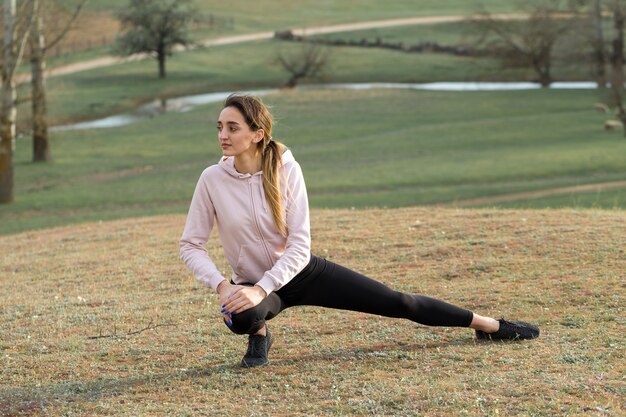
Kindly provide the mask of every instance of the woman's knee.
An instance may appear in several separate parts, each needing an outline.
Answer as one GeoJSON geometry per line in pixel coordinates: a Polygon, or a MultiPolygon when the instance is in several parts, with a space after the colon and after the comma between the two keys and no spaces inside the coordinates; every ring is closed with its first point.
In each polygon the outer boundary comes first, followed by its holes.
{"type": "Polygon", "coordinates": [[[236,334],[254,334],[263,327],[263,322],[258,317],[254,308],[232,315],[231,319],[232,325],[228,326],[231,331],[236,334]]]}

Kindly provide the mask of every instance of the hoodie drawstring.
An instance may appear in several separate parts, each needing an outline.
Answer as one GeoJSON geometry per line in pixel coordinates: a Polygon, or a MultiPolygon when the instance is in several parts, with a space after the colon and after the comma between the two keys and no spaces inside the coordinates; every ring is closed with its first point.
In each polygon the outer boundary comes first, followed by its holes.
{"type": "Polygon", "coordinates": [[[261,196],[262,205],[264,212],[268,212],[267,202],[265,196],[263,185],[262,181],[259,181],[259,188],[261,196]]]}

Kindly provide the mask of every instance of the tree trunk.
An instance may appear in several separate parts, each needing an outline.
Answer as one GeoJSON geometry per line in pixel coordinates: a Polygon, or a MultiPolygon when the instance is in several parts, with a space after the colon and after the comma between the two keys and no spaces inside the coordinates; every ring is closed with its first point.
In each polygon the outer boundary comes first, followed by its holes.
{"type": "Polygon", "coordinates": [[[13,73],[17,60],[14,43],[14,32],[16,8],[16,0],[4,0],[4,6],[3,10],[4,18],[4,30],[3,53],[4,61],[2,67],[2,106],[0,110],[0,203],[9,203],[13,201],[13,155],[15,136],[16,106],[16,88],[13,73]]]}
{"type": "Polygon", "coordinates": [[[47,102],[45,86],[45,44],[43,30],[43,17],[39,9],[39,0],[33,0],[33,5],[34,19],[31,31],[30,46],[31,44],[31,81],[32,87],[31,91],[32,101],[33,157],[33,162],[45,162],[51,160],[48,131],[47,118],[47,102]]]}
{"type": "Polygon", "coordinates": [[[539,81],[542,88],[547,88],[551,85],[552,81],[552,80],[549,67],[545,67],[543,68],[538,70],[539,76],[539,81]]]}
{"type": "Polygon", "coordinates": [[[548,54],[547,59],[545,56],[535,57],[532,59],[533,67],[535,71],[538,76],[538,80],[542,88],[546,88],[550,86],[553,81],[551,77],[550,57],[548,54]]]}
{"type": "Polygon", "coordinates": [[[2,91],[2,114],[0,118],[0,203],[9,203],[13,201],[13,184],[14,180],[13,169],[13,155],[15,132],[15,111],[10,109],[10,103],[15,101],[15,85],[10,86],[3,82],[2,91]]]}
{"type": "Polygon", "coordinates": [[[614,0],[613,10],[614,28],[614,35],[612,44],[611,65],[611,87],[613,91],[615,99],[619,117],[622,122],[624,129],[624,134],[626,137],[626,112],[623,104],[624,82],[624,75],[623,71],[624,61],[624,17],[622,7],[619,0],[614,0]]]}
{"type": "Polygon", "coordinates": [[[607,78],[606,75],[606,60],[604,44],[604,38],[602,22],[602,13],[601,0],[594,0],[594,15],[593,17],[595,30],[594,55],[596,67],[596,79],[598,88],[602,88],[606,87],[607,78]]]}
{"type": "Polygon", "coordinates": [[[300,77],[296,75],[292,75],[288,81],[285,86],[287,88],[295,88],[297,85],[300,78],[300,77]]]}
{"type": "Polygon", "coordinates": [[[165,78],[166,76],[166,69],[165,65],[166,57],[165,48],[163,45],[159,45],[158,48],[157,52],[157,56],[159,67],[159,78],[165,78]]]}
{"type": "Polygon", "coordinates": [[[614,35],[612,43],[612,53],[611,57],[612,79],[613,87],[618,90],[621,96],[623,96],[624,82],[623,70],[624,60],[623,47],[624,49],[624,18],[622,9],[620,4],[620,0],[614,0],[614,8],[613,12],[614,16],[614,35]]]}

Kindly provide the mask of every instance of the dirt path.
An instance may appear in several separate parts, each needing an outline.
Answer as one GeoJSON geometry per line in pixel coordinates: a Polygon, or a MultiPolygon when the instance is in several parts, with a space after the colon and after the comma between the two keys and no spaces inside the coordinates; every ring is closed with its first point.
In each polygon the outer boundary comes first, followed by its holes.
{"type": "MultiPolygon", "coordinates": [[[[294,34],[303,35],[312,35],[342,32],[380,28],[416,25],[424,25],[446,23],[462,21],[468,18],[468,15],[450,15],[448,16],[427,16],[403,18],[360,22],[319,27],[293,29],[294,34]]],[[[494,19],[505,20],[516,20],[528,18],[528,14],[513,13],[508,14],[496,14],[492,15],[494,19]]]]}
{"type": "MultiPolygon", "coordinates": [[[[434,24],[456,22],[466,19],[467,15],[452,15],[448,16],[427,16],[380,20],[314,27],[291,29],[295,35],[312,35],[345,32],[350,31],[401,26],[434,24]]],[[[46,72],[48,78],[63,75],[140,60],[148,58],[148,54],[138,54],[124,58],[109,56],[53,68],[46,72]]],[[[211,39],[200,42],[201,47],[208,47],[226,45],[272,39],[274,31],[267,31],[248,34],[229,36],[211,39]]],[[[524,19],[528,15],[515,13],[516,14],[497,14],[492,16],[498,19],[509,20],[524,19]]],[[[21,74],[16,79],[17,83],[29,82],[31,74],[21,74]]]]}
{"type": "Polygon", "coordinates": [[[601,191],[616,188],[626,188],[626,181],[616,181],[612,182],[608,182],[575,186],[563,187],[534,191],[513,193],[501,195],[460,200],[444,204],[437,204],[437,206],[454,207],[464,207],[473,206],[494,204],[519,200],[525,200],[552,196],[562,194],[591,191],[601,191]]]}

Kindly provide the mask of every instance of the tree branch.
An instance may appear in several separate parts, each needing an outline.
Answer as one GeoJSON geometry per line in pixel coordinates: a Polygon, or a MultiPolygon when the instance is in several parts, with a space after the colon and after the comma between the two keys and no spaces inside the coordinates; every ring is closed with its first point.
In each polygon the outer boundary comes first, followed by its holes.
{"type": "MultiPolygon", "coordinates": [[[[27,20],[23,31],[20,35],[17,25],[14,29],[14,34],[18,35],[14,37],[14,42],[19,42],[17,49],[14,45],[11,47],[16,49],[15,58],[12,67],[7,68],[8,80],[12,79],[17,68],[20,63],[25,50],[30,31],[30,28],[33,22],[33,16],[31,15],[27,20]]],[[[22,7],[26,7],[26,2],[22,7]]]]}
{"type": "Polygon", "coordinates": [[[31,100],[33,99],[29,96],[25,97],[19,98],[15,100],[15,104],[19,106],[19,105],[33,101],[31,100]]]}
{"type": "MultiPolygon", "coordinates": [[[[126,337],[134,335],[144,332],[144,331],[154,329],[160,327],[175,326],[171,323],[165,323],[152,325],[153,321],[152,319],[149,324],[145,327],[141,329],[133,331],[129,330],[126,334],[122,335],[126,337]]],[[[87,336],[87,339],[91,340],[105,338],[118,338],[116,326],[114,324],[114,332],[111,334],[104,334],[104,336],[100,330],[100,335],[94,336],[87,336]]]]}
{"type": "Polygon", "coordinates": [[[48,42],[44,49],[44,54],[50,49],[54,47],[57,43],[61,41],[62,39],[69,31],[72,25],[76,20],[80,14],[81,10],[88,0],[82,0],[80,4],[76,8],[74,13],[61,33],[52,41],[48,42]]]}

